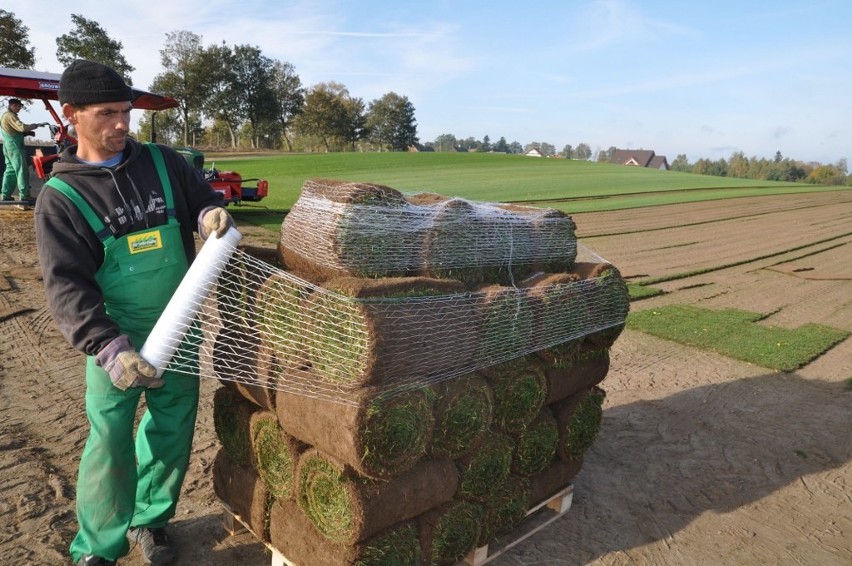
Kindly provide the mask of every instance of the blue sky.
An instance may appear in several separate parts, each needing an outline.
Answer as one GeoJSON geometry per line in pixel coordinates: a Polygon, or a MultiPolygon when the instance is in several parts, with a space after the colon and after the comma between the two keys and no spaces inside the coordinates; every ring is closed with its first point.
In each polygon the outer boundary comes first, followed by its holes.
{"type": "Polygon", "coordinates": [[[266,56],[293,64],[305,87],[330,80],[345,84],[351,94],[369,102],[391,91],[408,97],[415,108],[420,141],[429,141],[446,132],[464,138],[551,143],[559,151],[567,144],[587,143],[594,152],[610,147],[651,149],[671,160],[683,153],[691,160],[728,158],[736,150],[751,156],[772,158],[776,151],[795,159],[833,163],[852,154],[852,3],[847,0],[712,1],[704,2],[617,0],[463,1],[289,1],[157,0],[105,3],[101,0],[77,0],[71,8],[62,3],[51,6],[48,18],[40,2],[19,3],[12,12],[28,27],[39,70],[62,72],[55,58],[55,37],[71,30],[71,12],[99,22],[113,39],[121,41],[137,87],[147,88],[160,69],[160,52],[168,32],[186,29],[202,36],[204,45],[223,42],[258,46],[266,56]]]}

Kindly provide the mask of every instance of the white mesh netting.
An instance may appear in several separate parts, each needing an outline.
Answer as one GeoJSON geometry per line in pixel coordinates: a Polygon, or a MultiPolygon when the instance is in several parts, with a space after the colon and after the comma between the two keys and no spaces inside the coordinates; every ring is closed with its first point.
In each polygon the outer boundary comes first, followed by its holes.
{"type": "Polygon", "coordinates": [[[276,250],[235,250],[209,294],[195,298],[199,322],[190,337],[174,336],[178,345],[170,370],[199,373],[203,376],[349,403],[363,386],[379,386],[393,392],[452,378],[624,324],[629,306],[626,286],[618,270],[575,241],[573,220],[560,213],[446,199],[420,205],[377,185],[351,184],[379,197],[344,203],[354,193],[336,189],[330,199],[308,185],[283,224],[279,249],[289,269],[276,267],[276,250]],[[453,207],[454,213],[442,216],[449,202],[453,207]],[[198,366],[192,362],[195,345],[198,349],[198,366]],[[562,267],[557,273],[544,270],[553,265],[562,267]],[[447,258],[434,268],[436,255],[447,258]]]}

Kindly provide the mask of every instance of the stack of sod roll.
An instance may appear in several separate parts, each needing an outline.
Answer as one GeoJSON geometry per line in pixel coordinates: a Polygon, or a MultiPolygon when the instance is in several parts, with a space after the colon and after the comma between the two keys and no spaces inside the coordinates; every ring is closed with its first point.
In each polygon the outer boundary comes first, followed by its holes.
{"type": "Polygon", "coordinates": [[[627,288],[616,267],[601,261],[578,261],[573,220],[559,211],[483,204],[427,194],[406,197],[392,188],[371,184],[310,180],[282,226],[277,258],[268,250],[244,248],[241,261],[233,262],[201,310],[201,372],[223,382],[214,399],[214,421],[221,448],[214,465],[215,494],[261,538],[295,564],[454,564],[472,550],[517,527],[529,509],[568,486],[600,429],[604,391],[598,386],[609,370],[609,350],[623,328],[628,308],[627,288]]]}

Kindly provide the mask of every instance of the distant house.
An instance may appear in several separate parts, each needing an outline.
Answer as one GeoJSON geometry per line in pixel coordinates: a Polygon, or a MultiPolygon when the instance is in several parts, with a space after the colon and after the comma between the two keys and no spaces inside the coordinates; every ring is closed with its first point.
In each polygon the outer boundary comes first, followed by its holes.
{"type": "Polygon", "coordinates": [[[626,150],[616,149],[610,158],[609,162],[622,165],[651,168],[662,170],[669,170],[670,168],[665,156],[657,156],[653,150],[626,150]]]}
{"type": "Polygon", "coordinates": [[[537,157],[543,157],[543,155],[538,148],[534,147],[524,153],[524,155],[528,156],[537,157]]]}

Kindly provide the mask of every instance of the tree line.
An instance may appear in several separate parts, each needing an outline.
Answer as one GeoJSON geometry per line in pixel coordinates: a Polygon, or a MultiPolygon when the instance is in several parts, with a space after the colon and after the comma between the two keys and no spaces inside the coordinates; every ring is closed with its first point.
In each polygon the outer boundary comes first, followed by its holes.
{"type": "MultiPolygon", "coordinates": [[[[414,105],[407,98],[392,91],[368,103],[350,94],[345,85],[332,81],[304,87],[292,64],[265,56],[258,47],[246,44],[204,44],[201,36],[185,29],[167,33],[160,57],[162,69],[147,90],[177,99],[178,108],[156,112],[146,112],[139,122],[138,138],[148,139],[153,128],[162,143],[260,149],[285,149],[289,151],[404,151],[418,143],[414,105]]],[[[111,65],[130,85],[133,68],[123,55],[121,42],[110,37],[100,24],[79,14],[71,14],[71,31],[56,38],[56,58],[64,66],[79,57],[111,65]]],[[[31,69],[35,62],[35,48],[29,45],[29,29],[11,12],[0,9],[0,66],[31,69]]]]}
{"type": "MultiPolygon", "coordinates": [[[[416,148],[421,151],[469,151],[520,154],[535,148],[542,156],[590,161],[594,154],[589,144],[565,145],[558,154],[554,145],[544,142],[521,143],[501,137],[494,143],[487,134],[480,140],[442,133],[433,141],[419,144],[414,106],[406,96],[391,92],[367,103],[350,93],[344,84],[331,81],[304,87],[292,64],[265,56],[258,47],[246,44],[215,43],[204,46],[203,37],[185,29],[168,33],[160,53],[161,70],[147,90],[177,99],[178,108],[143,115],[136,134],[140,139],[150,139],[153,128],[162,143],[221,148],[265,149],[295,151],[404,151],[416,148]]],[[[772,159],[749,157],[738,151],[727,160],[700,159],[691,165],[683,153],[670,164],[672,170],[708,175],[827,184],[852,184],[845,158],[834,164],[804,163],[777,155],[772,159]]],[[[71,14],[72,29],[56,38],[56,58],[63,66],[80,57],[112,66],[130,85],[133,68],[123,55],[123,43],[110,37],[100,24],[79,14],[71,14]]],[[[35,48],[29,45],[29,29],[11,12],[0,9],[0,66],[27,69],[35,65],[35,48]]],[[[596,151],[596,161],[608,161],[616,147],[596,151]]]]}

